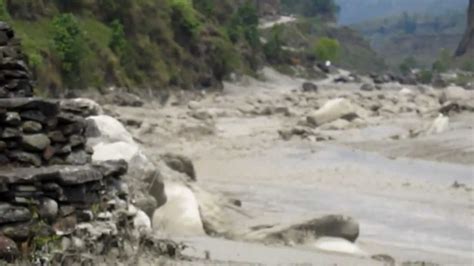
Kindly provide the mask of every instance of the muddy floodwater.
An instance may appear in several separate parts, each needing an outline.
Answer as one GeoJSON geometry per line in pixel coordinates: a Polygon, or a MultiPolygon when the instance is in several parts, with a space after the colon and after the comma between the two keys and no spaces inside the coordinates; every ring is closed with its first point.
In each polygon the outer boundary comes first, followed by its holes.
{"type": "Polygon", "coordinates": [[[187,251],[204,258],[207,251],[213,260],[231,263],[258,263],[267,264],[307,263],[327,265],[369,265],[379,263],[370,259],[371,255],[384,254],[391,256],[399,263],[407,261],[420,261],[451,265],[472,265],[474,261],[474,206],[472,189],[474,184],[474,113],[466,112],[449,114],[449,126],[435,134],[427,129],[439,115],[439,95],[443,92],[432,89],[405,88],[391,83],[383,91],[359,92],[360,84],[334,84],[327,80],[316,82],[320,90],[315,94],[300,93],[301,80],[289,78],[270,71],[265,81],[248,80],[244,82],[227,84],[224,93],[213,95],[201,95],[199,99],[161,106],[151,105],[140,108],[115,108],[124,119],[143,120],[142,128],[132,131],[151,157],[160,153],[171,151],[186,154],[194,161],[199,186],[241,202],[242,218],[234,221],[236,231],[244,231],[255,226],[282,224],[292,224],[328,214],[340,214],[352,217],[360,224],[360,234],[353,248],[358,252],[329,253],[316,250],[316,243],[292,246],[265,246],[258,243],[205,237],[183,239],[197,248],[187,251]],[[343,97],[358,106],[358,118],[349,122],[339,120],[317,128],[306,126],[306,117],[330,100],[343,97]],[[298,132],[284,139],[282,132],[298,132]]]}

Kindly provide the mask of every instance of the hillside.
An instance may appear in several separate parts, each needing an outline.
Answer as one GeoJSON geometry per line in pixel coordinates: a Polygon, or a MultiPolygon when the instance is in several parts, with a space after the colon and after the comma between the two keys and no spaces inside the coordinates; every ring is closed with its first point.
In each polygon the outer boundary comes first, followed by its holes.
{"type": "Polygon", "coordinates": [[[414,57],[420,66],[431,66],[438,58],[442,50],[454,51],[462,37],[465,27],[465,11],[447,11],[441,15],[434,15],[412,14],[404,13],[401,15],[364,22],[351,26],[360,32],[370,41],[371,45],[378,54],[386,59],[388,63],[394,66],[398,66],[402,61],[408,57],[414,57]]]}
{"type": "Polygon", "coordinates": [[[107,85],[123,87],[146,88],[152,90],[169,87],[192,88],[220,88],[222,78],[232,71],[246,73],[253,73],[261,63],[260,48],[256,31],[258,23],[257,11],[249,4],[237,4],[233,1],[201,0],[126,0],[115,1],[107,0],[94,1],[30,0],[20,1],[12,0],[0,0],[0,19],[12,24],[23,45],[29,62],[36,76],[40,90],[56,95],[61,94],[67,89],[92,88],[101,88],[107,85]]]}
{"type": "Polygon", "coordinates": [[[334,28],[338,8],[333,0],[298,0],[294,1],[278,0],[115,0],[77,0],[73,1],[57,0],[0,0],[0,20],[5,21],[14,27],[25,51],[27,61],[33,71],[39,91],[55,96],[66,96],[70,91],[90,89],[99,91],[111,86],[130,89],[150,94],[163,89],[222,89],[222,81],[232,73],[252,75],[257,75],[259,69],[268,64],[284,69],[290,67],[305,68],[310,71],[317,62],[325,60],[324,56],[316,55],[314,49],[315,43],[322,38],[336,39],[341,47],[337,63],[344,67],[365,72],[383,69],[383,63],[358,33],[347,28],[334,28]],[[284,12],[300,17],[297,24],[282,25],[297,35],[297,39],[279,42],[261,43],[274,30],[268,29],[262,31],[258,28],[260,19],[276,18],[284,12]],[[299,41],[303,45],[292,47],[291,42],[299,41]],[[282,59],[279,51],[288,46],[282,59]]]}
{"type": "MultiPolygon", "coordinates": [[[[470,56],[474,55],[474,0],[470,0],[469,9],[468,7],[467,16],[467,24],[465,32],[463,36],[463,38],[458,47],[456,52],[456,56],[460,57],[465,56],[470,56]]],[[[474,61],[474,60],[472,58],[470,59],[474,61]]]]}

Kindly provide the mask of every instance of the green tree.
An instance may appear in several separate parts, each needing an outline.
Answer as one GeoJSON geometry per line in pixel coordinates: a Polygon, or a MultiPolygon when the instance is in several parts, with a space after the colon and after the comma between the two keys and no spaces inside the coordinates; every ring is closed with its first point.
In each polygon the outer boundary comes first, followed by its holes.
{"type": "Polygon", "coordinates": [[[61,69],[66,82],[71,88],[81,87],[80,80],[81,82],[81,61],[84,57],[86,55],[87,47],[84,36],[78,22],[72,14],[65,13],[67,14],[62,14],[54,18],[52,22],[53,36],[53,46],[61,60],[61,69]]]}
{"type": "Polygon", "coordinates": [[[337,60],[340,54],[340,50],[341,50],[339,42],[337,40],[325,37],[323,37],[318,40],[315,45],[314,51],[316,56],[319,60],[328,60],[333,61],[337,60]]]}
{"type": "Polygon", "coordinates": [[[170,0],[170,4],[172,9],[172,21],[174,25],[175,32],[180,32],[190,37],[196,37],[201,23],[197,17],[197,13],[193,6],[192,0],[170,0]]]}
{"type": "Polygon", "coordinates": [[[400,71],[404,74],[408,74],[411,70],[415,68],[418,64],[415,58],[411,56],[406,58],[405,58],[401,64],[399,66],[400,71]]]}
{"type": "Polygon", "coordinates": [[[110,27],[112,31],[112,32],[109,43],[109,48],[116,54],[120,57],[123,57],[125,50],[127,46],[127,42],[126,40],[123,26],[119,20],[115,20],[111,23],[110,27]]]}
{"type": "Polygon", "coordinates": [[[449,51],[446,49],[442,49],[439,55],[437,60],[433,63],[432,70],[439,73],[447,71],[451,65],[452,61],[451,55],[449,51]]]}
{"type": "Polygon", "coordinates": [[[266,58],[269,62],[278,63],[282,63],[285,59],[285,54],[283,48],[284,43],[283,42],[282,38],[283,28],[281,25],[277,25],[272,28],[271,36],[265,45],[263,46],[263,50],[266,58]]]}
{"type": "Polygon", "coordinates": [[[227,28],[227,30],[229,37],[233,42],[237,42],[243,36],[247,42],[253,47],[258,46],[260,43],[258,29],[259,19],[256,7],[249,0],[241,6],[238,9],[232,16],[230,23],[227,28]]]}

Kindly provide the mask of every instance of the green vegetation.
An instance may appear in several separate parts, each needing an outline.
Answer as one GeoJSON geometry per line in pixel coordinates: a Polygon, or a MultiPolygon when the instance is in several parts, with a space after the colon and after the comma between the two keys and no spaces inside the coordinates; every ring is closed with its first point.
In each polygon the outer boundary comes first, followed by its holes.
{"type": "Polygon", "coordinates": [[[331,61],[336,61],[338,58],[340,54],[340,45],[338,41],[337,40],[325,37],[322,37],[316,42],[314,50],[317,58],[324,61],[328,60],[331,61]]]}
{"type": "Polygon", "coordinates": [[[260,65],[263,57],[258,30],[258,18],[256,10],[250,1],[240,4],[230,0],[77,0],[71,1],[57,0],[51,1],[39,0],[0,0],[0,19],[12,24],[21,42],[28,61],[38,82],[39,93],[45,92],[59,96],[68,89],[99,88],[109,85],[138,88],[144,87],[159,88],[167,87],[198,88],[206,87],[209,83],[201,84],[201,80],[212,79],[216,85],[230,73],[235,72],[253,73],[260,65]]]}
{"type": "Polygon", "coordinates": [[[269,38],[267,42],[264,46],[264,53],[266,57],[266,58],[269,62],[278,64],[280,63],[284,63],[285,59],[285,54],[283,48],[283,43],[284,45],[282,38],[283,30],[283,26],[279,25],[275,25],[271,30],[270,38],[269,38]]]}
{"type": "Polygon", "coordinates": [[[282,0],[281,3],[284,10],[290,13],[296,14],[300,14],[307,17],[314,17],[321,16],[334,19],[339,9],[334,0],[282,0]]]}
{"type": "Polygon", "coordinates": [[[433,63],[432,68],[433,71],[440,73],[444,72],[448,70],[452,63],[452,58],[451,54],[448,50],[444,49],[442,49],[439,55],[437,60],[433,63]]]}
{"type": "Polygon", "coordinates": [[[401,64],[400,63],[399,70],[400,70],[402,74],[406,74],[410,73],[410,71],[417,67],[418,64],[416,60],[413,56],[412,56],[405,58],[401,64]]]}
{"type": "Polygon", "coordinates": [[[426,84],[430,84],[432,81],[433,77],[433,73],[432,71],[427,69],[422,69],[418,75],[418,79],[423,83],[426,84]]]}
{"type": "Polygon", "coordinates": [[[67,85],[71,87],[81,86],[81,77],[82,69],[81,62],[87,51],[86,47],[85,38],[80,27],[78,22],[72,14],[63,14],[54,18],[52,22],[53,36],[53,46],[61,61],[61,70],[65,78],[67,85]]]}

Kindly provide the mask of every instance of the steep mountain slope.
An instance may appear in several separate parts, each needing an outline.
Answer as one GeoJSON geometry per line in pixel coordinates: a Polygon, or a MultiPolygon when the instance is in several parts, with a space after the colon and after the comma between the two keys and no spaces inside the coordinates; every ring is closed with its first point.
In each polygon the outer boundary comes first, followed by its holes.
{"type": "Polygon", "coordinates": [[[441,15],[433,15],[411,14],[405,13],[401,15],[368,21],[351,26],[362,33],[370,42],[375,51],[385,58],[388,63],[398,66],[402,61],[408,57],[414,57],[420,66],[431,66],[438,57],[442,50],[446,50],[450,53],[455,50],[461,39],[465,28],[465,10],[461,11],[447,11],[441,15]]]}
{"type": "MultiPolygon", "coordinates": [[[[468,54],[474,55],[474,0],[470,0],[467,18],[468,16],[466,30],[462,40],[458,47],[457,51],[456,52],[456,56],[470,55],[468,54]]],[[[470,59],[474,61],[474,59],[470,59]]]]}

